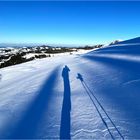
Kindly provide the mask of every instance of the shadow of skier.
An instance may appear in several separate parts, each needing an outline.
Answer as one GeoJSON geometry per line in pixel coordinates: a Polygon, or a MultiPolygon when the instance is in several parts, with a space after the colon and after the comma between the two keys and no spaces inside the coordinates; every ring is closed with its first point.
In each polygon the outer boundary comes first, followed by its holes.
{"type": "Polygon", "coordinates": [[[121,133],[116,126],[112,120],[109,116],[106,111],[97,98],[94,94],[90,89],[84,80],[82,75],[79,73],[78,73],[76,78],[80,80],[85,90],[90,98],[96,109],[102,121],[109,133],[112,139],[114,140],[115,138],[113,135],[113,134],[110,129],[108,125],[106,120],[104,118],[101,112],[101,110],[100,112],[98,107],[99,106],[106,116],[107,118],[110,122],[114,128],[116,132],[117,132],[121,139],[125,139],[124,138],[121,133]]]}
{"type": "Polygon", "coordinates": [[[71,139],[70,133],[71,125],[70,127],[71,120],[70,116],[71,106],[71,92],[70,87],[69,76],[70,68],[69,70],[68,66],[65,66],[63,69],[62,74],[64,85],[64,93],[63,102],[61,115],[61,119],[60,134],[60,139],[71,139]]]}

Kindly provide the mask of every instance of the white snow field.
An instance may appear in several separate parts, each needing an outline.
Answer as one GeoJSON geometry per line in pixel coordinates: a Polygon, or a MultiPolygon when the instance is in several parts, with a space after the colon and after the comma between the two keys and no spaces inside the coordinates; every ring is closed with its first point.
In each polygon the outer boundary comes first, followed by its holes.
{"type": "Polygon", "coordinates": [[[76,54],[67,56],[59,56],[37,60],[21,64],[0,69],[1,78],[0,81],[0,138],[9,139],[7,138],[16,139],[60,139],[140,139],[140,62],[140,38],[136,38],[138,40],[135,45],[135,39],[130,41],[121,42],[115,45],[89,52],[85,54],[79,55],[76,54]]]}

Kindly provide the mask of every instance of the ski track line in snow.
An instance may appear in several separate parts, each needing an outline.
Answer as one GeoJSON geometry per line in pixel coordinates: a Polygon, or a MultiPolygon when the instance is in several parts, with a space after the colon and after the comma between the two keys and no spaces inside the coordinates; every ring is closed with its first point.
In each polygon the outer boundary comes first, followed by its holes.
{"type": "Polygon", "coordinates": [[[132,84],[136,82],[140,82],[140,79],[134,79],[136,80],[131,80],[122,84],[125,86],[126,85],[132,84]]]}

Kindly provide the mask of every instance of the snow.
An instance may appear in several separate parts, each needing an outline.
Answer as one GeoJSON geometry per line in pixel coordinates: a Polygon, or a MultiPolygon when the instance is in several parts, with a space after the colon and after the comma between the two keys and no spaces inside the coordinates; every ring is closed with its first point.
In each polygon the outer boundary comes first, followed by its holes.
{"type": "Polygon", "coordinates": [[[138,38],[135,38],[123,41],[118,42],[115,44],[134,44],[132,43],[136,44],[135,43],[137,44],[138,43],[139,45],[140,41],[140,37],[136,37],[138,38]]]}
{"type": "Polygon", "coordinates": [[[34,57],[35,57],[36,53],[30,53],[23,56],[23,57],[27,59],[34,57]]]}
{"type": "Polygon", "coordinates": [[[140,139],[139,130],[140,132],[140,93],[139,95],[140,87],[140,57],[139,59],[140,51],[140,45],[132,45],[127,45],[119,46],[111,46],[81,54],[63,55],[35,60],[25,63],[0,69],[1,78],[0,83],[0,138],[19,138],[19,139],[23,138],[54,139],[62,139],[66,138],[77,139],[140,139]]]}
{"type": "MultiPolygon", "coordinates": [[[[84,54],[84,53],[90,52],[91,50],[78,49],[77,51],[76,50],[73,50],[73,52],[65,52],[65,53],[54,53],[54,54],[49,54],[49,53],[42,53],[42,54],[45,54],[46,56],[57,57],[57,56],[67,56],[68,55],[78,54],[79,55],[79,54],[84,54]]],[[[25,55],[23,57],[27,59],[29,59],[29,58],[35,57],[35,55],[38,55],[36,53],[29,53],[25,55]]],[[[96,49],[92,49],[92,50],[96,50],[97,48],[96,49]]],[[[56,49],[60,49],[60,48],[56,48],[56,49]]],[[[38,54],[39,55],[39,54],[38,54]]]]}

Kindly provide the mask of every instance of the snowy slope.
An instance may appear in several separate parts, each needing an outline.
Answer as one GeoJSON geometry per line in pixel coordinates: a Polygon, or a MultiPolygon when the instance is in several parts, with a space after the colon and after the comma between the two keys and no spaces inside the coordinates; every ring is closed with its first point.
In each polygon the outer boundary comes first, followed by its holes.
{"type": "Polygon", "coordinates": [[[0,84],[0,138],[31,138],[70,139],[124,139],[140,139],[140,95],[139,93],[140,89],[140,45],[128,45],[121,45],[99,49],[82,55],[59,56],[37,60],[1,69],[0,70],[1,77],[0,84]]]}
{"type": "Polygon", "coordinates": [[[140,44],[140,37],[137,37],[135,38],[123,41],[118,42],[115,44],[138,44],[136,43],[140,44]]]}

